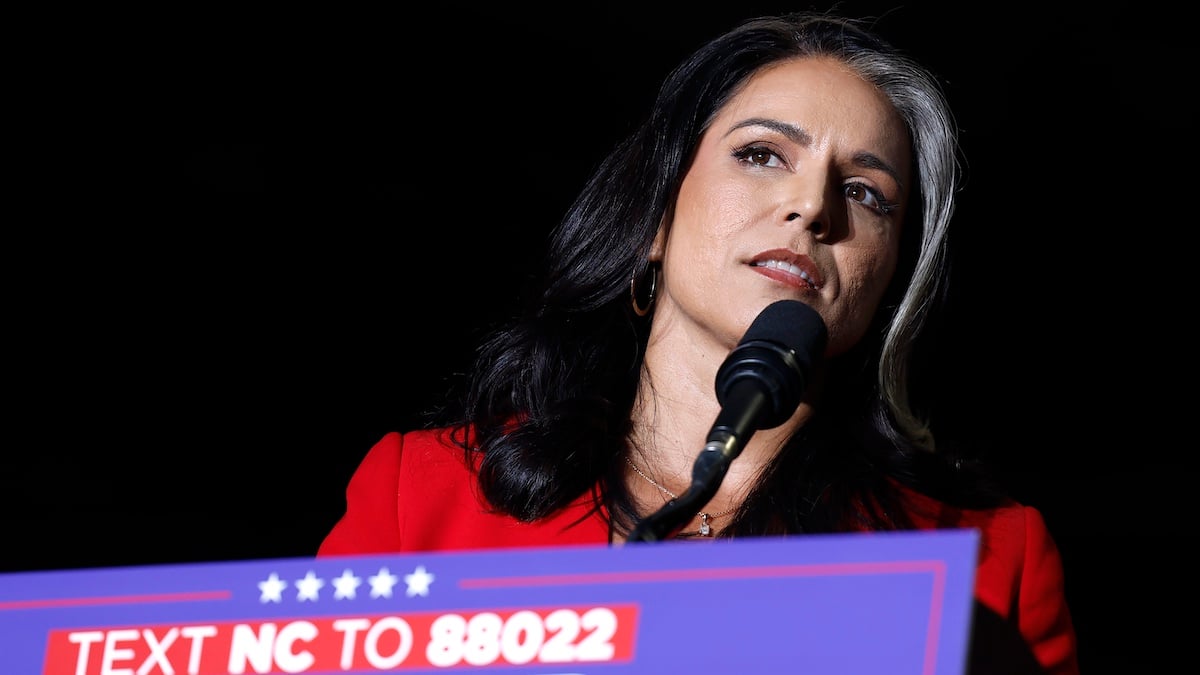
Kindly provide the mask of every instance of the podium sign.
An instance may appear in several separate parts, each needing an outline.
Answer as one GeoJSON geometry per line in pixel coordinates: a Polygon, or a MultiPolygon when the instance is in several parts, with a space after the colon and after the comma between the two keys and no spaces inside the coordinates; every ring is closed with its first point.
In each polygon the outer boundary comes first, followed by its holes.
{"type": "Polygon", "coordinates": [[[480,672],[564,675],[646,673],[764,673],[960,675],[965,671],[979,535],[972,529],[731,540],[643,543],[619,547],[587,546],[246,561],[0,574],[0,656],[6,673],[54,675],[205,675],[480,672]]]}

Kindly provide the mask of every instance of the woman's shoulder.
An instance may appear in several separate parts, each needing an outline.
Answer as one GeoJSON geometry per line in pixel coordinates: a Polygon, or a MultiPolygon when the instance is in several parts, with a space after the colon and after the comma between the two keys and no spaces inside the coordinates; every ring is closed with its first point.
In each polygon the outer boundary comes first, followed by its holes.
{"type": "Polygon", "coordinates": [[[474,481],[465,446],[458,441],[463,437],[460,428],[440,427],[403,431],[392,431],[383,435],[369,451],[357,473],[372,476],[374,480],[386,483],[388,490],[394,494],[407,496],[406,502],[418,504],[422,503],[443,502],[472,492],[474,481]]]}
{"type": "Polygon", "coordinates": [[[394,524],[400,550],[449,550],[607,542],[607,527],[600,519],[590,516],[590,501],[583,499],[555,516],[533,523],[522,523],[492,507],[481,493],[474,470],[481,455],[468,451],[467,430],[458,426],[386,433],[368,453],[377,456],[374,483],[393,513],[387,519],[394,524]]]}
{"type": "Polygon", "coordinates": [[[952,505],[902,487],[908,513],[915,526],[922,529],[945,528],[968,528],[978,530],[980,538],[975,591],[976,599],[1002,622],[1015,621],[1027,645],[1049,672],[1074,673],[1075,636],[1071,616],[1065,599],[1064,572],[1060,551],[1040,509],[1010,498],[987,507],[969,508],[952,505]]]}
{"type": "Polygon", "coordinates": [[[437,427],[402,431],[387,432],[376,444],[376,448],[382,446],[386,452],[403,456],[407,459],[416,459],[420,462],[435,465],[446,463],[464,464],[467,454],[465,440],[467,431],[459,427],[437,427]]]}
{"type": "Polygon", "coordinates": [[[982,535],[982,556],[996,555],[1033,556],[1057,555],[1053,539],[1043,514],[1038,508],[1008,497],[1000,499],[988,506],[968,507],[952,504],[901,486],[905,510],[915,527],[920,529],[971,528],[979,530],[982,535]]]}
{"type": "Polygon", "coordinates": [[[1041,543],[1050,538],[1050,532],[1043,515],[1038,508],[1009,497],[1002,497],[987,506],[968,507],[938,499],[901,485],[900,490],[907,515],[918,528],[972,527],[983,532],[987,538],[1015,539],[1027,543],[1041,543]]]}
{"type": "Polygon", "coordinates": [[[346,509],[318,548],[321,555],[397,552],[407,547],[403,535],[404,525],[418,508],[436,509],[450,499],[469,491],[471,474],[466,469],[465,451],[454,446],[452,430],[430,430],[408,432],[388,432],[373,444],[354,471],[345,492],[346,509]],[[456,469],[452,464],[457,460],[462,469],[456,469]]]}

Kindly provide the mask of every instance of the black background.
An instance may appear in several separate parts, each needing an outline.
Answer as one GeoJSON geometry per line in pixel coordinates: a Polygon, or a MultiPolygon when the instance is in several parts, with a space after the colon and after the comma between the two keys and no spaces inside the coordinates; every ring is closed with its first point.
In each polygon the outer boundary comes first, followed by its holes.
{"type": "MultiPolygon", "coordinates": [[[[511,312],[544,237],[604,152],[646,111],[659,81],[683,55],[744,17],[801,6],[764,2],[709,7],[675,2],[573,4],[534,8],[460,5],[404,10],[185,11],[45,17],[24,26],[35,39],[15,65],[20,95],[11,98],[14,175],[5,237],[7,438],[2,482],[5,571],[310,556],[341,512],[344,485],[368,447],[386,431],[414,426],[466,366],[481,332],[511,312]]],[[[1170,17],[1152,32],[1118,8],[1079,4],[1018,7],[846,2],[847,13],[880,16],[880,30],[941,75],[962,131],[967,175],[953,236],[955,269],[948,309],[934,323],[935,360],[922,376],[942,438],[975,446],[992,458],[1015,495],[1042,510],[1062,550],[1085,672],[1118,672],[1170,661],[1195,596],[1184,567],[1197,538],[1183,499],[1196,483],[1191,441],[1179,440],[1193,399],[1185,290],[1195,287],[1182,257],[1195,216],[1177,151],[1191,131],[1176,96],[1189,77],[1170,17]]]]}

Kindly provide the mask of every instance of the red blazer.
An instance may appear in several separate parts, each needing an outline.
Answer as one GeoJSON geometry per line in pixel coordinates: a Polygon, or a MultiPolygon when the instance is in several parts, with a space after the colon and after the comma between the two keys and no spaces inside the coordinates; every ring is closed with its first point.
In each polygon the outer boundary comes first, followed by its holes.
{"type": "MultiPolygon", "coordinates": [[[[596,514],[575,524],[592,506],[588,495],[554,517],[527,525],[508,516],[488,513],[460,447],[451,443],[445,430],[387,434],[371,449],[350,479],[346,492],[347,510],[319,545],[318,556],[350,555],[499,548],[608,544],[608,526],[596,514]]],[[[922,528],[977,528],[981,534],[981,553],[976,574],[977,609],[972,641],[972,671],[1015,673],[1015,666],[1001,664],[1008,650],[995,640],[983,645],[980,633],[989,627],[984,618],[1017,631],[1031,658],[1052,675],[1078,675],[1075,630],[1065,601],[1062,559],[1038,509],[1018,504],[983,510],[961,510],[908,491],[914,521],[922,528]]]]}

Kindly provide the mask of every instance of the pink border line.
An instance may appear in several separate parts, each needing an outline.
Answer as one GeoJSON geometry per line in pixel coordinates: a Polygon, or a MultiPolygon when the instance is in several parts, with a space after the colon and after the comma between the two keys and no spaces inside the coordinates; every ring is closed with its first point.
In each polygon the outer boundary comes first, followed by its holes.
{"type": "Polygon", "coordinates": [[[123,604],[145,604],[149,603],[227,600],[233,596],[230,590],[217,591],[139,595],[91,597],[85,598],[42,599],[18,601],[0,601],[0,611],[24,609],[33,609],[123,604]]]}

